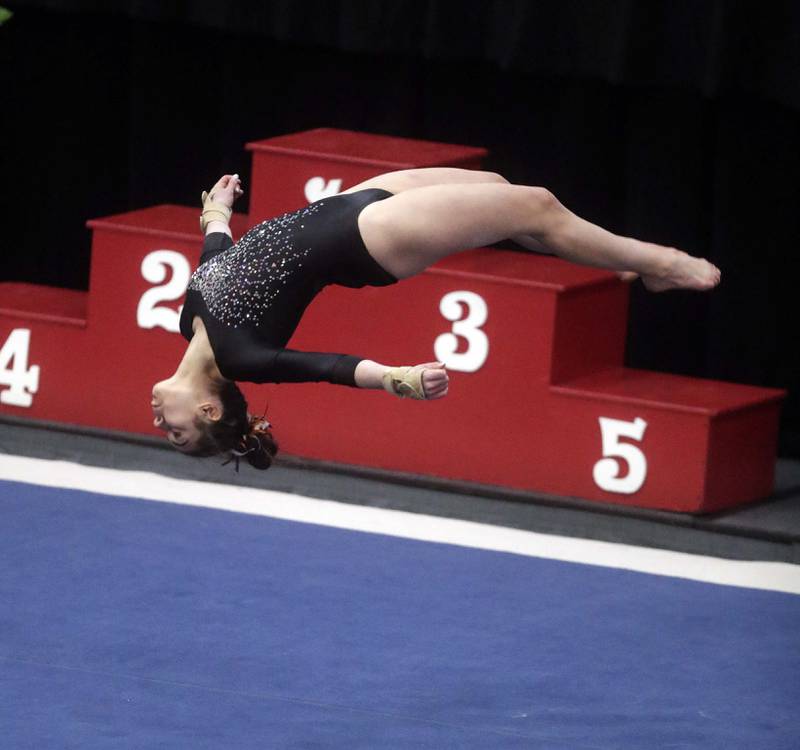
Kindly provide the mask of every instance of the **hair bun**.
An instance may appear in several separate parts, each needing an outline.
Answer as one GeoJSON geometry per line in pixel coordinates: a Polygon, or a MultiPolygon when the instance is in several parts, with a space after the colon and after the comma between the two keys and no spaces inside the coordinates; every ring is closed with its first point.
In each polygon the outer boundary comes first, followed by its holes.
{"type": "Polygon", "coordinates": [[[270,467],[278,450],[278,445],[271,432],[271,425],[266,419],[264,415],[248,415],[248,431],[241,439],[237,447],[231,451],[231,457],[226,463],[232,460],[236,462],[236,470],[238,470],[240,459],[245,458],[252,467],[263,471],[270,467]]]}
{"type": "Polygon", "coordinates": [[[249,415],[249,432],[244,436],[243,441],[249,449],[246,455],[249,464],[257,469],[264,470],[269,468],[278,450],[278,446],[271,432],[271,425],[264,416],[249,415]]]}

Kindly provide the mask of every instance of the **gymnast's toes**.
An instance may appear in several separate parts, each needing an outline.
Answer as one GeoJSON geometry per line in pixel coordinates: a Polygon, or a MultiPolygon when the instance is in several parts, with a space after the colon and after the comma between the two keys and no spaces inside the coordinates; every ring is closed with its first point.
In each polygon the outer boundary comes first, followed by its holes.
{"type": "Polygon", "coordinates": [[[643,274],[642,279],[644,284],[650,291],[659,292],[674,289],[683,289],[699,291],[707,291],[717,286],[721,279],[721,273],[718,268],[705,259],[693,257],[681,251],[676,250],[670,260],[662,274],[649,276],[643,274]]]}

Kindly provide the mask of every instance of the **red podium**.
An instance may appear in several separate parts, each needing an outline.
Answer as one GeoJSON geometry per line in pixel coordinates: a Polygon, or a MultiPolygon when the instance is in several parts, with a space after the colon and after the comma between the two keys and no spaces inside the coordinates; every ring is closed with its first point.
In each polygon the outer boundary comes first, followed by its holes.
{"type": "MultiPolygon", "coordinates": [[[[781,391],[627,369],[622,367],[629,291],[613,274],[571,265],[553,258],[480,248],[453,257],[417,277],[384,289],[327,288],[312,304],[290,345],[294,348],[352,353],[394,365],[440,359],[451,369],[451,393],[446,399],[429,403],[401,401],[385,394],[322,384],[244,385],[245,393],[256,411],[267,401],[283,452],[314,458],[621,504],[690,512],[708,512],[765,497],[771,492],[781,391]]],[[[151,383],[172,373],[185,345],[177,330],[181,298],[199,255],[198,208],[159,206],[93,221],[92,265],[89,294],[26,284],[0,284],[0,413],[155,435],[148,406],[151,383]]],[[[330,131],[313,131],[254,144],[253,209],[255,219],[300,205],[310,179],[342,179],[341,188],[390,168],[438,164],[477,164],[481,150],[330,131]],[[321,163],[337,164],[335,171],[323,172],[321,163]]],[[[254,220],[235,214],[231,228],[238,237],[254,220]]]]}

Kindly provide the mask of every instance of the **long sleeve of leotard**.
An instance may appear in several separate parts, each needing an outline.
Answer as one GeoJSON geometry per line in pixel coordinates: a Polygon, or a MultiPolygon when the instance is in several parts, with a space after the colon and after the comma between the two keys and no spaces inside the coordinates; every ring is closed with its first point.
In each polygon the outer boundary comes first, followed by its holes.
{"type": "Polygon", "coordinates": [[[287,349],[272,349],[261,346],[257,348],[250,347],[226,349],[223,355],[218,357],[218,364],[223,375],[230,379],[258,383],[306,382],[327,382],[355,387],[355,369],[362,358],[351,355],[300,351],[287,349]]]}
{"type": "Polygon", "coordinates": [[[231,247],[234,243],[232,238],[227,234],[223,232],[213,232],[206,235],[204,239],[200,260],[201,265],[221,252],[231,247]]]}

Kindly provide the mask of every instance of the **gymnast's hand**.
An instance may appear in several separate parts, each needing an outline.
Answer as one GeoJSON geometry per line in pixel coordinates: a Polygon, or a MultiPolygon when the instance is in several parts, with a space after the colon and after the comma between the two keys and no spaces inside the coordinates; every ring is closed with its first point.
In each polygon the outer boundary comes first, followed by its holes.
{"type": "Polygon", "coordinates": [[[229,208],[232,208],[234,201],[240,197],[244,192],[241,186],[241,181],[237,173],[233,175],[225,175],[219,179],[209,192],[209,199],[217,203],[221,203],[229,208]]]}
{"type": "Polygon", "coordinates": [[[415,371],[422,370],[421,378],[426,400],[433,400],[441,398],[447,395],[449,379],[446,369],[443,363],[439,362],[430,362],[417,365],[411,369],[415,371]]]}
{"type": "Polygon", "coordinates": [[[364,359],[357,364],[354,375],[356,387],[378,389],[382,388],[395,395],[401,395],[401,391],[397,391],[398,383],[406,383],[411,392],[406,389],[402,391],[402,397],[422,398],[424,393],[424,400],[432,400],[442,398],[447,395],[449,378],[443,363],[439,362],[432,362],[411,366],[390,367],[373,361],[364,359]]]}

